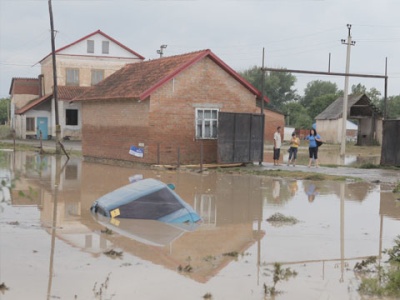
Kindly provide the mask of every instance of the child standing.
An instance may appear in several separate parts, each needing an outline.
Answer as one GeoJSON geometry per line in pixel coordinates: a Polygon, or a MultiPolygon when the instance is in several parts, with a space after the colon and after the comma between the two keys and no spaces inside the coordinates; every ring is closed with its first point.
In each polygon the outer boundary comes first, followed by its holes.
{"type": "Polygon", "coordinates": [[[295,132],[294,133],[293,131],[292,136],[290,143],[289,156],[287,164],[289,166],[290,162],[291,164],[292,162],[294,167],[296,164],[297,155],[299,144],[300,146],[300,141],[295,132]]]}

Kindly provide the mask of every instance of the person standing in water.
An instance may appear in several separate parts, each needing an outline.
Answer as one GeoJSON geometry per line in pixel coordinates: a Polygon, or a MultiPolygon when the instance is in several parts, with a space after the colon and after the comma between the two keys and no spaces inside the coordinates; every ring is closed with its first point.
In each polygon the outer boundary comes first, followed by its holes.
{"type": "Polygon", "coordinates": [[[293,131],[292,136],[290,143],[289,156],[287,164],[288,166],[292,163],[294,167],[296,164],[297,155],[299,144],[300,146],[300,141],[295,132],[294,133],[293,131]]]}
{"type": "Polygon", "coordinates": [[[318,167],[319,167],[318,160],[318,148],[317,141],[322,142],[320,135],[318,134],[317,133],[315,129],[311,129],[310,132],[310,133],[306,138],[309,142],[309,162],[308,167],[311,167],[312,162],[314,159],[315,166],[318,167]]]}

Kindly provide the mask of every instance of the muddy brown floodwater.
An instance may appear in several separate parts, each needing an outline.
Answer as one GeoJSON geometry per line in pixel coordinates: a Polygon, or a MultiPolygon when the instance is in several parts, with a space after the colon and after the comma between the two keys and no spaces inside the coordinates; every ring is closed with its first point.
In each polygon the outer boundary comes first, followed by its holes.
{"type": "Polygon", "coordinates": [[[53,156],[41,156],[31,152],[0,152],[0,173],[2,180],[0,211],[0,282],[8,288],[0,290],[0,300],[39,299],[140,299],[144,300],[163,299],[265,299],[264,289],[273,286],[274,263],[279,262],[283,269],[289,268],[292,275],[276,284],[276,289],[281,292],[274,299],[363,299],[357,290],[361,280],[353,270],[354,264],[373,255],[383,264],[386,259],[383,250],[392,247],[400,227],[400,205],[393,193],[377,184],[362,182],[304,181],[291,179],[271,178],[252,175],[236,175],[211,171],[202,173],[177,171],[163,171],[132,167],[121,167],[82,162],[80,158],[71,158],[65,166],[65,158],[57,159],[53,156]],[[176,192],[201,215],[203,222],[191,231],[146,221],[137,221],[134,226],[125,227],[116,223],[108,228],[94,220],[89,211],[91,204],[99,197],[138,178],[153,178],[176,185],[176,192]],[[279,213],[299,222],[271,222],[266,220],[279,213]]]}

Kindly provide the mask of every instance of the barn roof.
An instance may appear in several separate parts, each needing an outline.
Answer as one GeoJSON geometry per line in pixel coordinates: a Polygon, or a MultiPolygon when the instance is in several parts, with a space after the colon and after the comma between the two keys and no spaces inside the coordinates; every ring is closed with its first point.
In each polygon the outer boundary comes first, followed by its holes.
{"type": "MultiPolygon", "coordinates": [[[[228,73],[252,93],[258,97],[261,97],[261,92],[254,87],[214,54],[209,49],[185,54],[161,58],[143,62],[129,64],[114,73],[83,94],[74,99],[74,101],[87,100],[102,100],[125,99],[133,99],[144,100],[156,90],[180,73],[204,58],[208,57],[228,73]]],[[[269,101],[265,96],[264,100],[269,101]]]]}
{"type": "MultiPolygon", "coordinates": [[[[373,114],[376,116],[382,116],[382,114],[376,106],[372,104],[371,100],[364,94],[358,94],[354,95],[348,95],[348,109],[347,114],[349,118],[354,117],[352,118],[371,116],[373,114]]],[[[343,113],[343,96],[341,96],[332,103],[323,111],[314,118],[317,120],[335,120],[341,118],[343,113]]]]}

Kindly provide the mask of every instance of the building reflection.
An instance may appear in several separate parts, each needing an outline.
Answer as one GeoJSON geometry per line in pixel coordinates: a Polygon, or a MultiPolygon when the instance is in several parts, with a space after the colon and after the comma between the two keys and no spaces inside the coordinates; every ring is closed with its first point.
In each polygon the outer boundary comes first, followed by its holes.
{"type": "Polygon", "coordinates": [[[16,152],[11,168],[15,179],[15,187],[12,192],[12,205],[36,205],[40,211],[40,219],[46,230],[52,235],[73,247],[83,250],[96,256],[102,255],[107,249],[118,248],[137,257],[147,260],[173,270],[178,270],[180,266],[191,265],[193,271],[184,275],[200,282],[206,282],[236,258],[224,255],[224,253],[242,253],[262,238],[264,233],[260,230],[253,230],[253,222],[262,220],[262,200],[260,187],[260,179],[256,180],[247,177],[235,176],[228,177],[218,173],[211,173],[207,175],[162,171],[147,169],[137,169],[83,162],[78,158],[72,158],[68,161],[63,157],[43,156],[33,152],[16,152]],[[138,233],[124,234],[106,234],[104,224],[96,222],[88,209],[97,198],[127,183],[135,174],[145,178],[154,177],[167,183],[172,182],[177,187],[176,192],[200,213],[204,221],[197,230],[183,233],[163,246],[156,246],[133,238],[138,233]]]}
{"type": "MultiPolygon", "coordinates": [[[[80,158],[72,158],[68,161],[62,156],[57,163],[56,156],[41,156],[33,152],[4,153],[3,165],[0,171],[3,184],[3,198],[8,199],[13,206],[37,206],[40,211],[40,219],[49,234],[71,246],[97,256],[102,256],[107,249],[117,248],[132,255],[175,271],[189,264],[193,267],[192,272],[183,274],[199,282],[206,282],[235,259],[222,254],[235,252],[244,253],[252,246],[257,244],[258,254],[266,249],[260,249],[259,242],[265,234],[260,225],[264,218],[262,214],[267,204],[280,207],[312,188],[316,196],[314,201],[318,202],[320,196],[334,194],[340,198],[340,210],[337,217],[340,224],[340,255],[337,259],[343,272],[347,260],[355,259],[346,256],[344,244],[346,201],[363,201],[371,190],[373,185],[366,183],[337,183],[322,181],[304,181],[281,179],[273,180],[260,176],[245,176],[212,172],[205,174],[190,172],[176,172],[131,168],[82,162],[80,158]],[[93,219],[89,209],[93,202],[101,196],[127,183],[134,177],[155,178],[167,183],[174,183],[177,187],[176,192],[192,206],[203,218],[203,224],[195,231],[184,232],[162,246],[157,246],[134,239],[133,235],[111,234],[104,232],[105,226],[93,219]]],[[[381,236],[384,226],[383,218],[400,219],[400,205],[391,192],[381,192],[380,196],[381,236]]]]}

